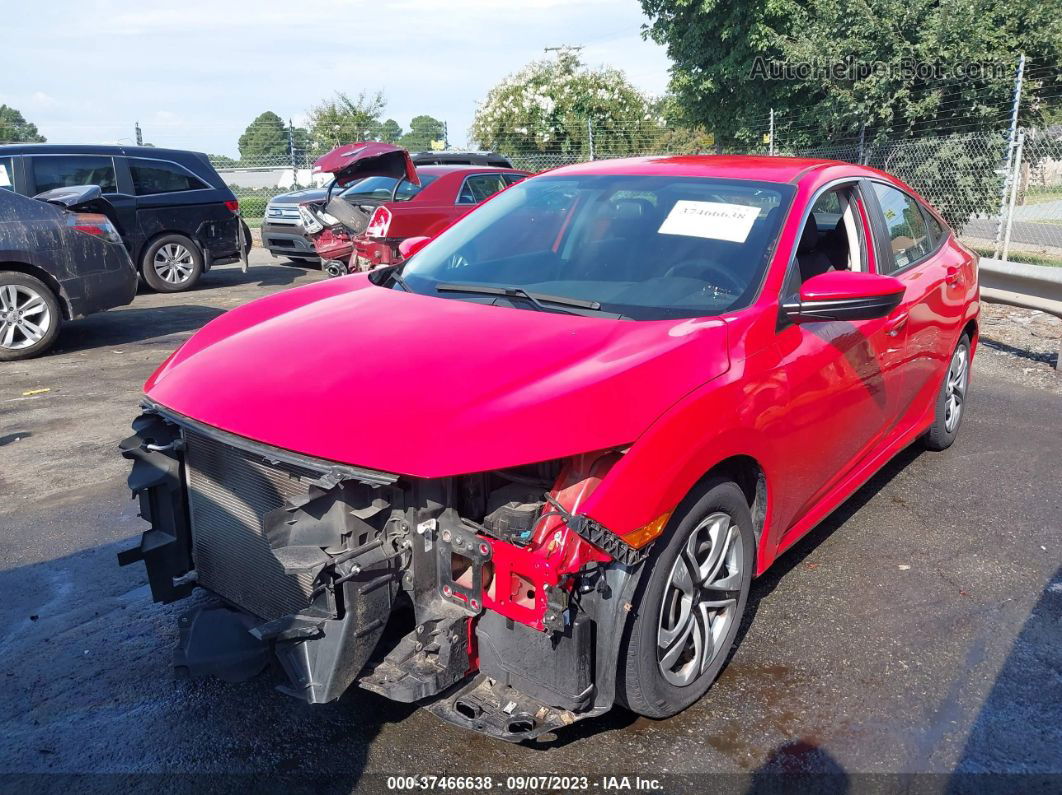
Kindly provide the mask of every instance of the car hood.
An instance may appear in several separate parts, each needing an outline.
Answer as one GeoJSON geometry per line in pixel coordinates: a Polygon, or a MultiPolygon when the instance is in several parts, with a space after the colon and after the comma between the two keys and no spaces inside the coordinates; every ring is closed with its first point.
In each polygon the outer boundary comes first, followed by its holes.
{"type": "Polygon", "coordinates": [[[148,398],[176,413],[271,446],[372,469],[421,477],[438,477],[519,465],[630,444],[675,401],[728,369],[726,322],[716,319],[634,322],[527,310],[401,292],[372,285],[365,275],[354,275],[280,293],[233,310],[209,323],[171,356],[144,385],[148,398]]]}

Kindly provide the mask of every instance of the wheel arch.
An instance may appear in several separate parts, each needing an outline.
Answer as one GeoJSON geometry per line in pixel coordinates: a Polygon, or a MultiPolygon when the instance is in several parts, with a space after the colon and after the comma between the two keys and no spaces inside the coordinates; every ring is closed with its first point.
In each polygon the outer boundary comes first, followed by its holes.
{"type": "Polygon", "coordinates": [[[36,278],[44,283],[54,294],[60,306],[63,320],[70,320],[73,314],[69,298],[57,279],[41,267],[17,261],[1,261],[0,266],[0,272],[5,271],[18,272],[36,278]]]}
{"type": "Polygon", "coordinates": [[[157,240],[163,237],[171,235],[178,235],[192,242],[196,248],[204,265],[204,271],[206,266],[204,249],[201,242],[195,235],[182,231],[170,229],[154,232],[143,241],[140,247],[136,262],[137,269],[142,275],[145,264],[145,260],[151,248],[157,240]]]}
{"type": "Polygon", "coordinates": [[[736,483],[744,494],[753,518],[753,528],[757,549],[760,548],[766,523],[768,495],[766,475],[762,466],[753,456],[742,454],[728,456],[712,466],[693,487],[693,489],[713,477],[724,477],[736,483]]]}

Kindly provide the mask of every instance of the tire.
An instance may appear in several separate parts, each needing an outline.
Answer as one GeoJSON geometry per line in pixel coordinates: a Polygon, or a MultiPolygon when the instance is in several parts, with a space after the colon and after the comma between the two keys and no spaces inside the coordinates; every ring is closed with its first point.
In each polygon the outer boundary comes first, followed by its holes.
{"type": "Polygon", "coordinates": [[[931,451],[942,451],[951,446],[957,436],[964,412],[965,398],[968,392],[970,373],[970,356],[971,344],[969,338],[965,333],[961,338],[952,356],[935,401],[935,420],[923,438],[924,446],[931,451]]]}
{"type": "Polygon", "coordinates": [[[58,299],[51,289],[39,279],[19,272],[1,271],[0,276],[0,362],[32,358],[40,355],[51,347],[58,335],[62,320],[62,315],[58,299]]]}
{"type": "Polygon", "coordinates": [[[249,226],[241,219],[240,221],[243,233],[243,253],[248,256],[253,246],[253,240],[249,226]]]}
{"type": "Polygon", "coordinates": [[[729,657],[747,601],[755,558],[755,538],[750,510],[742,490],[731,480],[716,478],[705,483],[686,498],[673,517],[667,534],[658,540],[646,563],[647,568],[634,598],[635,619],[628,625],[619,666],[618,699],[631,710],[649,718],[670,717],[694,703],[708,690],[729,657]],[[705,574],[697,586],[682,573],[693,571],[685,562],[692,559],[705,574]],[[711,654],[703,639],[712,635],[711,654]],[[716,609],[706,605],[726,603],[716,609]]]}
{"type": "Polygon", "coordinates": [[[203,256],[198,246],[188,237],[178,234],[165,234],[153,241],[143,254],[141,264],[141,272],[148,285],[158,292],[172,293],[190,289],[197,283],[203,273],[203,256]]]}

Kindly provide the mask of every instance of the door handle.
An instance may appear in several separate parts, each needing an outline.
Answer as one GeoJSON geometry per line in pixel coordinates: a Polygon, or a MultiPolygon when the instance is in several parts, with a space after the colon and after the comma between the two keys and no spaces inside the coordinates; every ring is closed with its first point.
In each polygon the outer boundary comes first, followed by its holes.
{"type": "Polygon", "coordinates": [[[887,322],[885,327],[887,335],[895,337],[902,331],[906,324],[909,316],[907,312],[903,312],[903,313],[891,319],[887,322]]]}
{"type": "Polygon", "coordinates": [[[961,272],[959,267],[954,265],[949,265],[946,269],[945,283],[950,286],[958,286],[961,282],[961,272]]]}

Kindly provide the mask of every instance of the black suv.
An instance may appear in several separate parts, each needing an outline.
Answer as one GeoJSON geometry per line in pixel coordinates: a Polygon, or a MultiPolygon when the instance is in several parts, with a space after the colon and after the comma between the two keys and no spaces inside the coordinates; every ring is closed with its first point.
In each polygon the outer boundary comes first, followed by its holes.
{"type": "Polygon", "coordinates": [[[145,281],[157,291],[174,292],[190,289],[211,266],[237,261],[250,244],[250,234],[239,217],[237,199],[202,153],[150,147],[30,144],[0,146],[0,186],[29,197],[60,187],[97,184],[116,212],[122,239],[145,281]]]}
{"type": "MultiPolygon", "coordinates": [[[[284,257],[298,261],[317,261],[318,257],[312,243],[305,235],[298,211],[299,204],[324,200],[328,192],[328,187],[304,189],[275,196],[268,201],[261,230],[262,244],[275,257],[284,257]]],[[[511,161],[503,155],[493,152],[480,152],[428,151],[411,153],[410,158],[415,166],[430,165],[470,165],[509,168],[513,167],[511,161]]]]}

